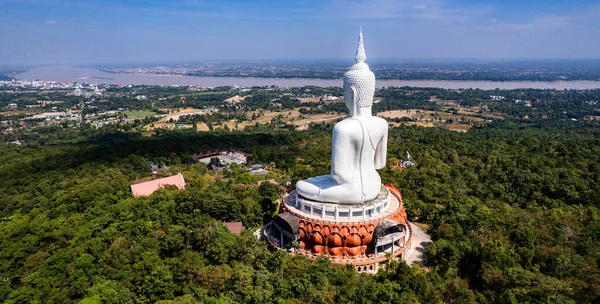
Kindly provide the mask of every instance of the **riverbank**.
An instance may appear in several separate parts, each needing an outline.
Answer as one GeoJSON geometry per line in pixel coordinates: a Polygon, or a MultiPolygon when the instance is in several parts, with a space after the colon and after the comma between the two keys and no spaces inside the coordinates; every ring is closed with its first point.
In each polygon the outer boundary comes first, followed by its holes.
{"type": "MultiPolygon", "coordinates": [[[[83,82],[103,84],[126,85],[153,85],[170,86],[177,85],[186,86],[191,85],[208,87],[231,86],[249,87],[254,86],[269,86],[288,87],[317,86],[323,87],[334,86],[342,86],[342,79],[304,79],[282,78],[226,77],[214,77],[148,74],[113,74],[90,68],[62,67],[57,66],[53,67],[39,67],[33,68],[14,76],[18,79],[37,80],[63,82],[83,82]]],[[[401,86],[452,89],[481,89],[485,90],[500,89],[555,89],[559,90],[568,89],[582,90],[589,89],[600,89],[600,81],[555,81],[551,82],[531,81],[485,81],[421,80],[377,80],[377,88],[396,86],[401,86]]]]}

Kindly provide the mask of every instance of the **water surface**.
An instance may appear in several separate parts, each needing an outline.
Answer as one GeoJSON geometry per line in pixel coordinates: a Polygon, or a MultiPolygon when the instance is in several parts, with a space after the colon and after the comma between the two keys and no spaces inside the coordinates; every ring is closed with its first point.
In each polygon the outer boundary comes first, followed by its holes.
{"type": "MultiPolygon", "coordinates": [[[[244,87],[257,86],[300,87],[310,85],[325,87],[330,86],[342,86],[342,79],[307,79],[273,78],[235,77],[180,76],[172,75],[117,74],[106,73],[92,68],[82,68],[58,66],[33,68],[15,76],[19,79],[52,81],[68,83],[75,82],[84,82],[102,84],[131,85],[160,85],[164,86],[179,85],[185,86],[192,85],[209,87],[224,86],[240,86],[244,87]]],[[[555,81],[551,82],[533,81],[506,81],[502,82],[494,81],[422,80],[377,80],[377,87],[403,86],[454,89],[465,89],[469,88],[489,90],[494,89],[517,89],[521,88],[544,89],[575,89],[579,90],[600,88],[600,81],[555,81]]]]}

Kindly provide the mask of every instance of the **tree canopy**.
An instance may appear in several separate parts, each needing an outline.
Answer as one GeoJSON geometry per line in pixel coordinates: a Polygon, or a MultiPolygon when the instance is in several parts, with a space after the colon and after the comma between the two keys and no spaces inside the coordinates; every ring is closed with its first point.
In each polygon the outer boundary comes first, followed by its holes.
{"type": "Polygon", "coordinates": [[[402,261],[392,261],[376,275],[359,274],[350,266],[332,266],[326,258],[311,262],[305,257],[270,251],[248,231],[236,236],[228,231],[220,221],[241,221],[251,230],[265,223],[276,211],[276,201],[283,188],[267,183],[257,186],[257,177],[247,175],[242,167],[234,166],[228,171],[213,171],[187,157],[195,153],[219,149],[235,149],[252,154],[252,162],[268,165],[279,185],[328,172],[332,125],[317,125],[308,131],[243,131],[198,133],[190,131],[172,131],[149,136],[108,129],[82,131],[76,138],[55,129],[56,136],[21,146],[0,144],[0,300],[6,303],[450,303],[595,303],[600,301],[600,217],[600,130],[598,123],[566,120],[506,120],[474,128],[466,134],[434,128],[404,127],[390,129],[388,166],[380,171],[383,181],[401,188],[409,219],[426,227],[435,241],[425,252],[424,266],[408,266],[402,261]],[[149,163],[167,164],[170,157],[170,173],[182,172],[188,185],[184,191],[166,187],[148,197],[132,198],[129,187],[132,182],[149,177],[149,163]],[[408,150],[417,166],[399,170],[390,164],[404,156],[408,150]]]}

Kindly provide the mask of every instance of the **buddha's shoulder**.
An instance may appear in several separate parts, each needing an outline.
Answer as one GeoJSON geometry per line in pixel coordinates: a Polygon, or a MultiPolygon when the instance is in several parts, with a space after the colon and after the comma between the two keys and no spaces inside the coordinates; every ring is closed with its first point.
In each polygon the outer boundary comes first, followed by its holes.
{"type": "Polygon", "coordinates": [[[361,127],[360,123],[357,119],[347,118],[337,123],[334,127],[334,132],[341,133],[347,132],[351,133],[355,131],[356,129],[360,129],[361,127]]]}
{"type": "Polygon", "coordinates": [[[379,125],[383,127],[384,125],[387,129],[388,125],[388,121],[383,118],[375,116],[371,118],[373,119],[373,121],[378,125],[379,125]]]}
{"type": "Polygon", "coordinates": [[[383,129],[388,129],[388,124],[386,120],[378,117],[370,117],[369,120],[361,122],[359,120],[352,118],[347,118],[337,123],[334,127],[334,131],[340,133],[348,132],[353,133],[357,130],[361,130],[363,125],[374,126],[383,129]]]}

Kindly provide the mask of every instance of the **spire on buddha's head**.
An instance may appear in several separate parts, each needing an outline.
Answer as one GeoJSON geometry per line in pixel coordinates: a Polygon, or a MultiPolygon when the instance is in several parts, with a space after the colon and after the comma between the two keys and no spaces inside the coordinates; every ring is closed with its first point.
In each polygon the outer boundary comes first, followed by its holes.
{"type": "Polygon", "coordinates": [[[355,58],[356,62],[344,75],[343,81],[344,85],[344,99],[349,109],[365,107],[370,107],[373,103],[373,98],[375,90],[375,77],[373,73],[365,62],[366,58],[361,27],[358,46],[355,58]]]}
{"type": "Polygon", "coordinates": [[[362,30],[362,26],[360,27],[359,40],[358,46],[355,57],[356,63],[360,63],[365,61],[366,59],[366,55],[364,47],[362,30]]]}

